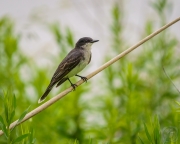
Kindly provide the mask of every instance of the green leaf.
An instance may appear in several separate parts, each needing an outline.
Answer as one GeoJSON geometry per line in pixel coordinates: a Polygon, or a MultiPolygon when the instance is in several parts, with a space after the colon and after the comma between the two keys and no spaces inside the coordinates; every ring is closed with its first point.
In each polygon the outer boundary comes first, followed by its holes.
{"type": "Polygon", "coordinates": [[[153,133],[154,135],[154,140],[156,144],[160,144],[161,138],[160,130],[160,126],[158,117],[157,115],[154,119],[154,123],[153,121],[154,125],[153,123],[154,127],[153,133]]]}
{"type": "Polygon", "coordinates": [[[76,139],[74,143],[75,144],[79,144],[79,141],[76,139]]]}
{"type": "Polygon", "coordinates": [[[11,124],[15,114],[15,110],[13,110],[13,112],[11,114],[9,121],[10,123],[7,124],[10,125],[11,124]]]}
{"type": "Polygon", "coordinates": [[[9,125],[9,116],[8,105],[5,99],[4,108],[6,121],[9,125]]]}
{"type": "Polygon", "coordinates": [[[28,134],[24,134],[16,138],[12,143],[13,144],[21,141],[26,138],[29,134],[28,132],[28,134]]]}
{"type": "Polygon", "coordinates": [[[150,142],[153,143],[153,142],[147,128],[146,124],[144,122],[144,126],[146,134],[147,137],[150,142]]]}
{"type": "Polygon", "coordinates": [[[14,94],[12,101],[12,112],[10,114],[9,123],[8,121],[8,126],[11,124],[15,114],[16,104],[16,98],[14,94]]]}
{"type": "Polygon", "coordinates": [[[145,144],[144,143],[140,137],[138,134],[138,137],[141,144],[145,144]]]}
{"type": "Polygon", "coordinates": [[[0,116],[0,127],[2,131],[3,131],[6,138],[8,138],[8,133],[6,127],[6,126],[3,119],[1,115],[0,116]]]}
{"type": "Polygon", "coordinates": [[[14,94],[13,99],[13,108],[15,111],[16,107],[16,98],[14,94]]]}
{"type": "Polygon", "coordinates": [[[89,144],[92,144],[92,138],[89,139],[89,144]]]}
{"type": "Polygon", "coordinates": [[[180,102],[176,101],[175,102],[180,106],[180,102]]]}
{"type": "Polygon", "coordinates": [[[66,35],[67,42],[69,45],[69,46],[73,47],[74,45],[73,33],[71,32],[69,28],[66,29],[67,33],[67,37],[66,35]]]}
{"type": "Polygon", "coordinates": [[[3,91],[2,93],[0,89],[0,100],[1,98],[3,102],[4,100],[3,91]]]}
{"type": "Polygon", "coordinates": [[[13,109],[10,115],[10,117],[9,122],[12,123],[13,118],[14,118],[16,106],[16,98],[14,94],[12,104],[12,109],[13,109]]]}
{"type": "Polygon", "coordinates": [[[50,28],[54,34],[56,39],[58,43],[61,43],[62,40],[62,36],[60,28],[59,29],[59,24],[57,23],[53,23],[55,24],[50,25],[50,28]]]}
{"type": "Polygon", "coordinates": [[[28,138],[29,144],[34,144],[36,142],[36,138],[32,137],[34,136],[34,132],[32,128],[29,133],[29,140],[28,138]]]}
{"type": "Polygon", "coordinates": [[[21,122],[25,116],[27,114],[30,107],[30,105],[22,114],[18,120],[17,124],[21,122]]]}

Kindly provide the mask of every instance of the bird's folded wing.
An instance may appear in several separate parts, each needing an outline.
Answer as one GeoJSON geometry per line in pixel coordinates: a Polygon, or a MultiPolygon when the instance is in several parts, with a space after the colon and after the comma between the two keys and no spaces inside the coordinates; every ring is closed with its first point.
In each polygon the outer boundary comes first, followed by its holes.
{"type": "Polygon", "coordinates": [[[83,58],[83,57],[82,53],[74,51],[71,51],[60,64],[54,74],[52,79],[53,83],[57,83],[59,81],[64,77],[74,68],[78,65],[83,58]]]}

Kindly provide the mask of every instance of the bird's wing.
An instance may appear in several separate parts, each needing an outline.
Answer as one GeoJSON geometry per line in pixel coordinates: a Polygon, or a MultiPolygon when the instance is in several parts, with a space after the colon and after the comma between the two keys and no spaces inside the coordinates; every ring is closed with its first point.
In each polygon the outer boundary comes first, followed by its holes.
{"type": "Polygon", "coordinates": [[[54,84],[61,80],[63,78],[74,68],[79,64],[82,59],[84,59],[83,54],[78,50],[73,49],[64,59],[60,64],[54,74],[52,78],[51,82],[54,84]]]}

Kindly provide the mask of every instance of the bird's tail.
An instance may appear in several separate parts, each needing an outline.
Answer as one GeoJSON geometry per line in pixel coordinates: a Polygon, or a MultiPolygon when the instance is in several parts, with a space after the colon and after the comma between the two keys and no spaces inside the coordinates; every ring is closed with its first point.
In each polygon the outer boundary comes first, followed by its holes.
{"type": "Polygon", "coordinates": [[[58,82],[56,86],[57,88],[59,86],[67,80],[69,78],[64,78],[58,82]]]}
{"type": "Polygon", "coordinates": [[[45,99],[51,90],[52,90],[53,86],[53,85],[50,84],[47,88],[43,95],[42,95],[38,101],[38,103],[40,103],[45,100],[45,99]]]}

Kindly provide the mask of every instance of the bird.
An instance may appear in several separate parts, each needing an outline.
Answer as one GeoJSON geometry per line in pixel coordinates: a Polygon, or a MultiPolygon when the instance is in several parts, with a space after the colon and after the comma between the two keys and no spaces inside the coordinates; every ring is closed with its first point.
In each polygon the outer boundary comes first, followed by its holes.
{"type": "Polygon", "coordinates": [[[83,81],[87,82],[87,78],[79,75],[77,74],[81,71],[90,63],[91,59],[91,48],[92,44],[99,41],[100,40],[93,40],[92,38],[88,37],[82,37],[84,38],[80,38],[75,45],[74,49],[72,49],[62,61],[57,68],[47,88],[44,93],[40,98],[38,101],[38,103],[40,103],[45,100],[45,99],[54,86],[56,85],[56,87],[60,86],[62,84],[67,80],[68,80],[73,88],[74,91],[77,86],[77,85],[72,83],[70,79],[70,77],[76,76],[81,78],[83,81]]]}

